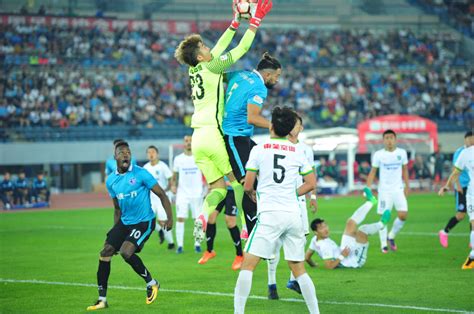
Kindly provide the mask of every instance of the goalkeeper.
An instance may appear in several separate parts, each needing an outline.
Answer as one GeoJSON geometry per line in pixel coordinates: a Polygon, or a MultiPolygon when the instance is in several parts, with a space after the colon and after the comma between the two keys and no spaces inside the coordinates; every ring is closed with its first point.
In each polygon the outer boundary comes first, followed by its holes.
{"type": "Polygon", "coordinates": [[[242,209],[243,187],[236,179],[232,171],[223,136],[222,123],[224,108],[224,90],[223,83],[224,71],[234,64],[249,50],[261,21],[272,8],[272,0],[259,0],[250,19],[249,27],[237,47],[224,54],[223,53],[230,44],[240,23],[240,16],[236,9],[236,0],[234,0],[234,17],[231,24],[218,41],[215,47],[211,49],[205,46],[200,35],[194,34],[187,37],[179,44],[175,52],[175,57],[179,63],[189,65],[189,73],[193,102],[195,109],[192,117],[191,126],[194,130],[192,137],[192,149],[196,164],[202,172],[210,186],[210,192],[205,199],[202,212],[195,221],[194,236],[198,242],[204,239],[208,215],[214,211],[219,203],[224,200],[227,193],[224,176],[228,177],[234,192],[237,207],[242,209]]]}

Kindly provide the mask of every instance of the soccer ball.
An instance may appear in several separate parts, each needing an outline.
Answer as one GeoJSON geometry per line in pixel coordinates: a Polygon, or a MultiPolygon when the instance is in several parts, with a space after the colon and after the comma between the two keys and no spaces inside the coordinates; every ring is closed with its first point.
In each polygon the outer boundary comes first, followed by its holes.
{"type": "Polygon", "coordinates": [[[240,15],[241,18],[246,19],[250,19],[255,11],[256,6],[257,4],[257,0],[240,0],[235,3],[236,8],[235,9],[240,15]]]}

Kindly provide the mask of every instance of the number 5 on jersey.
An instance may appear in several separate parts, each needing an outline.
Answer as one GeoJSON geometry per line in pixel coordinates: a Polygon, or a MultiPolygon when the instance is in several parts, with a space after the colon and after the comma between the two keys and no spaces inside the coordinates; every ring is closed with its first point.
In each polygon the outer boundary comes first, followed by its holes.
{"type": "Polygon", "coordinates": [[[280,184],[284,181],[285,177],[285,174],[286,170],[283,166],[279,164],[279,160],[282,160],[286,158],[286,156],[284,155],[275,154],[274,157],[274,161],[273,165],[274,167],[273,178],[274,182],[280,184]],[[278,177],[278,173],[274,170],[280,170],[280,177],[278,177]]]}

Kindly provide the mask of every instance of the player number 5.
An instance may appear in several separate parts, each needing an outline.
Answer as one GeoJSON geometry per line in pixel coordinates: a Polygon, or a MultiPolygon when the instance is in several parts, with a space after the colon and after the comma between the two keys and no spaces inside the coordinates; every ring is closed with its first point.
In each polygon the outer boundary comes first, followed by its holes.
{"type": "Polygon", "coordinates": [[[285,174],[286,170],[283,166],[279,164],[279,160],[282,160],[286,158],[286,156],[277,154],[275,154],[274,157],[274,166],[273,179],[275,183],[281,184],[285,178],[285,174]],[[279,178],[277,172],[274,171],[277,170],[281,170],[280,177],[279,178]]]}

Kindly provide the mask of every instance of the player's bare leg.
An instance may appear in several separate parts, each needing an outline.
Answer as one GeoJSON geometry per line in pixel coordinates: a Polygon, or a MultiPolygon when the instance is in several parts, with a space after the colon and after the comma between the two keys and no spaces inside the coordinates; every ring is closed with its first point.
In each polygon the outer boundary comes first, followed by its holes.
{"type": "Polygon", "coordinates": [[[315,313],[319,313],[319,309],[315,286],[314,285],[311,279],[307,273],[304,266],[304,262],[288,261],[288,264],[299,285],[300,289],[309,311],[311,314],[315,313]]]}

